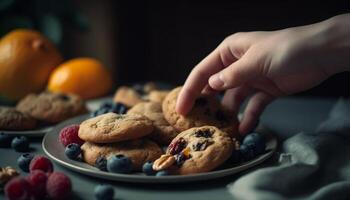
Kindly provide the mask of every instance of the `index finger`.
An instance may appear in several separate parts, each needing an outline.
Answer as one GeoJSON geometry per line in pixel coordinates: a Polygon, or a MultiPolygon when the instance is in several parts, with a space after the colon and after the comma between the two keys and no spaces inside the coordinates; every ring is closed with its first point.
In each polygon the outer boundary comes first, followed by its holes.
{"type": "Polygon", "coordinates": [[[207,84],[210,76],[218,72],[225,67],[220,50],[220,46],[217,48],[204,59],[193,69],[185,82],[181,91],[179,94],[177,101],[176,110],[179,114],[185,115],[189,112],[193,105],[196,98],[199,96],[201,92],[207,84]]]}

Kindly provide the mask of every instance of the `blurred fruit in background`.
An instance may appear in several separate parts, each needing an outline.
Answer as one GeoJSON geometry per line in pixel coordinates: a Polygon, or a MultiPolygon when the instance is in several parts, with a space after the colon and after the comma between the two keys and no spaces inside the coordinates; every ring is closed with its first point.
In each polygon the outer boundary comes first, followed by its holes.
{"type": "Polygon", "coordinates": [[[53,44],[46,38],[43,35],[36,31],[25,29],[18,29],[12,31],[0,39],[0,92],[1,100],[12,101],[18,100],[29,93],[38,92],[44,89],[47,83],[50,74],[54,68],[62,62],[62,57],[53,44]]]}
{"type": "Polygon", "coordinates": [[[51,75],[49,81],[48,86],[48,90],[55,92],[75,93],[85,99],[89,99],[98,97],[104,95],[110,91],[112,87],[112,79],[110,74],[106,67],[99,61],[95,59],[91,58],[76,58],[63,63],[54,70],[51,75]]]}

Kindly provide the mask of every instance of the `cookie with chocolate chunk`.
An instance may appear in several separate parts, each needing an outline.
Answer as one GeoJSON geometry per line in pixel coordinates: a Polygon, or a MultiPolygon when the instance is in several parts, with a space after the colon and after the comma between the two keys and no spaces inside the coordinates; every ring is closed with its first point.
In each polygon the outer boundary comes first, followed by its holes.
{"type": "Polygon", "coordinates": [[[137,104],[128,111],[127,114],[141,114],[145,116],[151,120],[153,122],[154,128],[153,132],[149,135],[150,138],[155,141],[159,144],[164,145],[168,145],[171,141],[172,139],[176,137],[178,133],[165,119],[163,114],[162,109],[161,103],[153,102],[145,102],[137,104]]]}
{"type": "Polygon", "coordinates": [[[75,95],[71,94],[55,93],[47,92],[43,92],[39,94],[29,94],[24,98],[17,104],[16,109],[23,113],[27,114],[38,120],[50,123],[57,123],[67,119],[87,112],[87,110],[84,101],[79,97],[75,95]]]}
{"type": "Polygon", "coordinates": [[[238,136],[238,122],[237,117],[228,111],[222,106],[217,98],[212,96],[201,96],[196,100],[194,105],[191,111],[185,116],[178,114],[175,109],[178,96],[182,86],[174,89],[167,95],[162,104],[162,108],[164,115],[165,119],[174,127],[179,131],[184,131],[193,127],[198,127],[207,125],[214,126],[226,132],[231,136],[234,137],[238,136]]]}
{"type": "Polygon", "coordinates": [[[22,113],[18,111],[14,108],[1,106],[0,109],[0,130],[25,130],[34,129],[36,126],[37,122],[35,119],[28,115],[24,113],[22,113]]]}
{"type": "Polygon", "coordinates": [[[79,129],[78,135],[82,140],[97,143],[111,143],[140,138],[149,134],[153,131],[154,128],[151,120],[144,116],[139,114],[131,114],[125,115],[113,113],[108,113],[92,118],[88,119],[82,122],[79,129]]]}
{"type": "Polygon", "coordinates": [[[160,147],[155,143],[149,140],[145,139],[139,139],[137,140],[133,140],[107,144],[98,144],[89,142],[85,142],[81,147],[82,151],[82,157],[84,161],[91,165],[96,166],[96,160],[101,158],[106,160],[111,156],[121,154],[130,158],[132,162],[133,170],[136,171],[140,171],[144,163],[148,161],[153,161],[160,157],[162,151],[160,147]]]}
{"type": "Polygon", "coordinates": [[[166,154],[168,156],[162,156],[154,162],[153,169],[160,170],[165,170],[164,167],[172,173],[181,175],[208,172],[216,168],[225,162],[230,156],[234,148],[234,143],[230,136],[226,133],[213,126],[204,126],[202,127],[195,127],[182,132],[176,137],[173,140],[168,147],[166,154]],[[162,159],[169,159],[162,162],[157,161],[162,159]],[[169,164],[164,166],[164,163],[168,163],[169,164]],[[163,166],[158,164],[159,163],[163,164],[163,166]]]}

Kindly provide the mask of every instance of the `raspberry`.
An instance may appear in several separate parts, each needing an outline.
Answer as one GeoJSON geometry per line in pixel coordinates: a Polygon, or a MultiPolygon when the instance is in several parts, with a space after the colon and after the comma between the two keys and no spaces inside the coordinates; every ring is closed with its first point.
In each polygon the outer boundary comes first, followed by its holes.
{"type": "Polygon", "coordinates": [[[11,179],[6,185],[4,191],[5,191],[5,195],[8,200],[30,200],[30,188],[29,184],[24,178],[20,177],[18,177],[11,179]]]}
{"type": "Polygon", "coordinates": [[[30,172],[37,169],[47,173],[53,171],[53,165],[52,163],[47,157],[43,156],[35,156],[30,163],[30,164],[29,168],[30,172]]]}
{"type": "Polygon", "coordinates": [[[180,153],[186,146],[186,142],[181,136],[178,140],[174,141],[169,145],[168,149],[170,154],[174,155],[180,153]]]}
{"type": "Polygon", "coordinates": [[[59,136],[60,141],[65,147],[70,144],[73,143],[77,143],[80,147],[84,142],[83,140],[79,138],[78,133],[79,129],[79,125],[71,125],[64,128],[60,131],[59,136]]]}
{"type": "Polygon", "coordinates": [[[46,195],[46,186],[47,178],[46,173],[40,170],[33,170],[26,178],[26,179],[30,186],[31,194],[37,199],[44,199],[46,195]]]}
{"type": "Polygon", "coordinates": [[[47,180],[46,187],[46,191],[50,199],[54,200],[67,199],[71,193],[72,189],[72,187],[70,179],[64,174],[60,172],[54,172],[50,174],[47,180]]]}

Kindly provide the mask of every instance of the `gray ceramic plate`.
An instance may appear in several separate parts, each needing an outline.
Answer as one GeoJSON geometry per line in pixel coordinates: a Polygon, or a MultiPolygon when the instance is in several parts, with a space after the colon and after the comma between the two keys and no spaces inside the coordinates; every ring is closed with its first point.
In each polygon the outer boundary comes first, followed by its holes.
{"type": "Polygon", "coordinates": [[[14,131],[4,130],[0,130],[0,132],[4,132],[3,133],[15,136],[23,135],[29,137],[40,137],[44,136],[47,132],[52,131],[54,128],[54,126],[47,126],[45,127],[39,128],[37,129],[21,131],[14,131]]]}
{"type": "Polygon", "coordinates": [[[189,175],[175,175],[159,177],[151,176],[147,176],[141,173],[125,174],[112,173],[100,171],[100,170],[83,162],[71,160],[66,157],[64,153],[64,147],[59,141],[58,136],[61,129],[67,125],[74,124],[78,124],[88,117],[88,115],[83,115],[66,121],[59,124],[52,130],[45,135],[43,139],[42,146],[45,153],[56,162],[70,169],[78,172],[84,174],[95,177],[118,181],[129,182],[158,183],[171,183],[197,181],[218,178],[234,174],[259,164],[271,157],[277,146],[277,142],[276,137],[259,127],[259,132],[265,136],[267,141],[267,146],[266,153],[261,155],[250,161],[236,165],[226,166],[211,172],[189,175]]]}

